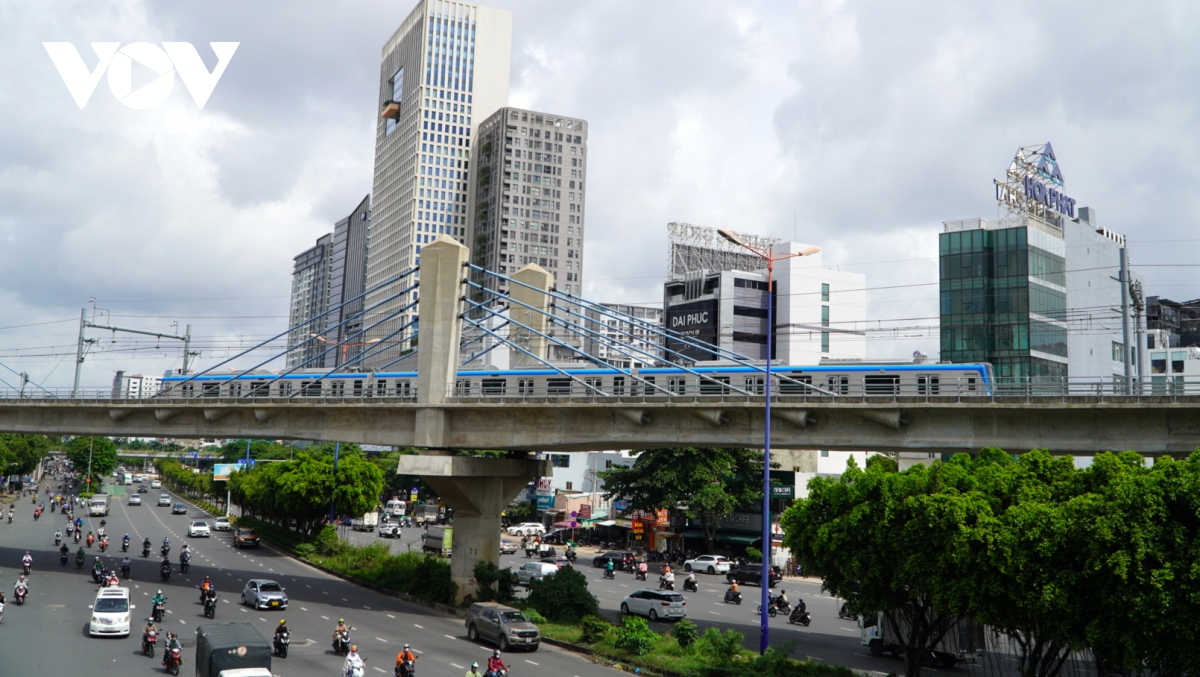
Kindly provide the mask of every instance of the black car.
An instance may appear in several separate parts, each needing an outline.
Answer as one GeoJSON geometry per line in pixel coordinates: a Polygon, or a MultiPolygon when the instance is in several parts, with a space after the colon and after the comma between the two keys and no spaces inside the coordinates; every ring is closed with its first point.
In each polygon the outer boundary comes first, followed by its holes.
{"type": "MultiPolygon", "coordinates": [[[[747,563],[729,572],[726,576],[728,582],[732,582],[736,580],[740,585],[760,585],[762,577],[762,563],[747,563]]],[[[771,567],[769,575],[769,587],[774,588],[782,577],[779,567],[771,567]]]]}
{"type": "Polygon", "coordinates": [[[144,485],[142,485],[137,488],[137,493],[141,494],[142,493],[148,493],[148,488],[144,485]]]}
{"type": "Polygon", "coordinates": [[[186,505],[182,503],[177,503],[173,505],[172,514],[186,514],[186,505]]]}
{"type": "Polygon", "coordinates": [[[632,556],[632,553],[625,551],[617,551],[615,550],[602,553],[594,557],[593,562],[593,566],[597,568],[603,568],[608,560],[613,560],[615,570],[624,570],[624,560],[628,557],[632,556]]]}

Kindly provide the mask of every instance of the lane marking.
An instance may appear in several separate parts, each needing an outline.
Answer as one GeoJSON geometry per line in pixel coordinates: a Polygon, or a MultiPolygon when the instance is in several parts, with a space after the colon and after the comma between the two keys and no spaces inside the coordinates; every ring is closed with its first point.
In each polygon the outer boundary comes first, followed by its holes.
{"type": "Polygon", "coordinates": [[[379,637],[375,637],[376,640],[384,643],[388,643],[388,640],[379,637]]]}
{"type": "Polygon", "coordinates": [[[415,624],[414,622],[414,627],[421,629],[424,629],[424,627],[418,624],[415,624]]]}
{"type": "Polygon", "coordinates": [[[532,660],[525,659],[525,662],[535,666],[539,666],[539,663],[531,661],[532,660]]]}
{"type": "Polygon", "coordinates": [[[446,634],[448,635],[444,635],[444,637],[454,640],[457,639],[457,638],[453,636],[446,634]]]}
{"type": "Polygon", "coordinates": [[[451,666],[455,668],[460,670],[464,669],[464,667],[455,663],[450,663],[451,666]]]}

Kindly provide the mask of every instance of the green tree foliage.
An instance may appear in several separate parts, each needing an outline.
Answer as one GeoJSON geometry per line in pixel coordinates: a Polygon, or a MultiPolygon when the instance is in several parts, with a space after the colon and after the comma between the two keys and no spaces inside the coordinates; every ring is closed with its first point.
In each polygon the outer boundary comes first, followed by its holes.
{"type": "MultiPolygon", "coordinates": [[[[255,460],[279,460],[292,458],[295,450],[290,444],[281,444],[277,442],[265,440],[251,440],[250,445],[250,457],[255,460]]],[[[229,441],[219,449],[222,461],[228,463],[237,462],[245,458],[247,445],[245,439],[229,441]]]]}
{"type": "Polygon", "coordinates": [[[361,453],[344,452],[340,458],[335,477],[332,454],[297,452],[294,460],[257,464],[251,469],[233,474],[229,482],[231,490],[241,503],[255,514],[275,523],[293,523],[301,533],[314,534],[329,513],[331,498],[339,514],[360,515],[375,509],[383,486],[383,475],[378,467],[363,457],[361,453]]]}
{"type": "Polygon", "coordinates": [[[666,448],[640,451],[631,467],[617,466],[599,473],[605,485],[606,498],[629,500],[634,509],[651,510],[686,503],[688,516],[702,523],[710,551],[714,550],[716,532],[721,518],[734,512],[738,507],[761,499],[762,453],[754,450],[717,448],[666,448]]]}
{"type": "Polygon", "coordinates": [[[91,467],[93,475],[100,477],[108,476],[117,466],[117,446],[111,439],[104,437],[76,437],[66,444],[66,452],[68,457],[74,464],[76,469],[82,472],[86,472],[89,464],[89,449],[91,454],[91,467]]]}
{"type": "Polygon", "coordinates": [[[155,461],[155,467],[166,482],[174,489],[191,497],[208,500],[217,499],[224,503],[224,491],[216,486],[226,484],[222,482],[214,482],[212,472],[196,472],[193,468],[184,467],[180,462],[173,459],[160,459],[155,461]]]}
{"type": "Polygon", "coordinates": [[[647,620],[638,616],[627,616],[622,619],[622,624],[613,630],[613,646],[638,656],[648,654],[662,637],[650,629],[647,620]]]}
{"type": "Polygon", "coordinates": [[[515,599],[518,582],[516,575],[510,568],[501,568],[492,562],[482,560],[477,562],[473,570],[473,577],[478,585],[476,596],[478,602],[491,602],[510,603],[515,599]]]}
{"type": "Polygon", "coordinates": [[[53,445],[53,440],[49,437],[44,435],[0,434],[0,475],[22,475],[30,473],[35,469],[39,461],[46,456],[53,445]]]}
{"type": "Polygon", "coordinates": [[[566,567],[540,581],[536,580],[531,582],[527,599],[528,604],[551,621],[575,623],[587,615],[597,615],[599,611],[598,601],[588,590],[587,579],[583,574],[570,567],[566,567]]]}
{"type": "Polygon", "coordinates": [[[594,644],[603,640],[613,628],[612,624],[608,620],[598,616],[592,615],[587,615],[582,618],[581,624],[581,641],[586,644],[594,644]]]}
{"type": "Polygon", "coordinates": [[[699,629],[693,622],[685,618],[678,621],[672,629],[672,633],[680,647],[686,650],[690,649],[700,637],[699,629]]]}

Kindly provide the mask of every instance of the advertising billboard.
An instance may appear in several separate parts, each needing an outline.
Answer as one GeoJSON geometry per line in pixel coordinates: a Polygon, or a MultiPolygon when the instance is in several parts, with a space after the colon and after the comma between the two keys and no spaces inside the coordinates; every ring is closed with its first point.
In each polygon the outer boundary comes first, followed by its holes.
{"type": "Polygon", "coordinates": [[[221,463],[219,464],[214,464],[214,481],[227,481],[232,473],[245,469],[243,463],[221,463]]]}
{"type": "MultiPolygon", "coordinates": [[[[717,301],[713,299],[671,306],[667,309],[665,321],[667,329],[684,337],[715,346],[718,340],[717,336],[719,315],[717,301]]],[[[667,340],[667,349],[697,361],[717,360],[716,355],[712,352],[690,344],[672,335],[667,340]]]]}

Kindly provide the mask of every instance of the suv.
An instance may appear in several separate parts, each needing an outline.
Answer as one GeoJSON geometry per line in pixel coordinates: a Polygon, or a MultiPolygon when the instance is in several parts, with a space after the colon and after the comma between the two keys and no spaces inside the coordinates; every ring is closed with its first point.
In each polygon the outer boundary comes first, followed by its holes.
{"type": "Polygon", "coordinates": [[[251,547],[258,548],[260,544],[258,535],[254,529],[248,528],[238,528],[235,533],[234,543],[235,547],[240,548],[251,547]]]}
{"type": "Polygon", "coordinates": [[[555,574],[560,568],[554,563],[540,562],[527,562],[516,571],[518,584],[529,586],[533,580],[542,580],[546,576],[555,574]]]}
{"type": "Polygon", "coordinates": [[[210,528],[207,522],[202,520],[196,520],[189,525],[188,532],[188,537],[210,537],[211,533],[210,528]]]}
{"type": "Polygon", "coordinates": [[[540,633],[538,628],[517,609],[495,603],[473,603],[466,612],[465,621],[469,640],[476,641],[482,639],[495,643],[501,651],[506,652],[515,648],[527,648],[531,651],[536,651],[540,643],[540,633]]]}
{"type": "Polygon", "coordinates": [[[217,531],[228,531],[232,530],[232,526],[228,517],[216,517],[212,526],[212,530],[217,531]]]}
{"type": "MultiPolygon", "coordinates": [[[[748,563],[730,571],[726,576],[727,582],[732,582],[736,580],[739,584],[760,585],[762,576],[762,563],[748,563]]],[[[769,587],[774,588],[781,578],[779,568],[772,566],[769,575],[769,587]]]]}
{"type": "Polygon", "coordinates": [[[129,589],[124,587],[100,588],[94,603],[88,607],[92,610],[91,620],[88,627],[89,635],[94,636],[112,635],[129,636],[131,629],[131,610],[137,607],[130,604],[129,595],[129,589]]]}
{"type": "Polygon", "coordinates": [[[608,560],[613,560],[615,570],[624,570],[624,561],[627,556],[632,556],[631,552],[614,550],[598,554],[594,557],[592,562],[594,567],[600,568],[605,566],[608,560]]]}

